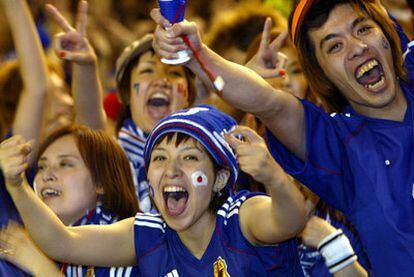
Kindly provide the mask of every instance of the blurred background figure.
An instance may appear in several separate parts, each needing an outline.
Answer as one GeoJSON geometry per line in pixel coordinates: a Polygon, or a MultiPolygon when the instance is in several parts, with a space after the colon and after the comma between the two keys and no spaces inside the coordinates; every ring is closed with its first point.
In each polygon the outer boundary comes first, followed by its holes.
{"type": "Polygon", "coordinates": [[[404,31],[410,40],[413,39],[414,33],[414,20],[413,15],[414,1],[398,0],[380,0],[385,7],[390,15],[394,17],[402,27],[404,31]]]}

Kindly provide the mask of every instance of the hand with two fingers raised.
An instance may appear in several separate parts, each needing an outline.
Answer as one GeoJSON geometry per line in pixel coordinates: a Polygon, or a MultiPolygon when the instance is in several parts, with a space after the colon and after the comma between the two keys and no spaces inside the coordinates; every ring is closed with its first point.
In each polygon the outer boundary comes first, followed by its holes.
{"type": "Polygon", "coordinates": [[[283,32],[277,37],[272,41],[270,41],[271,36],[272,20],[268,17],[265,22],[258,52],[254,55],[252,59],[246,63],[246,67],[248,67],[258,73],[261,77],[266,78],[278,77],[279,76],[283,77],[286,71],[285,69],[287,62],[287,56],[278,51],[284,46],[285,42],[288,37],[288,31],[283,32]]]}
{"type": "Polygon", "coordinates": [[[96,55],[86,36],[87,22],[88,2],[83,0],[79,2],[76,23],[76,27],[73,27],[63,16],[56,7],[50,4],[46,4],[46,10],[48,14],[62,30],[62,32],[55,35],[55,52],[61,59],[73,62],[82,65],[95,63],[97,59],[96,55]]]}

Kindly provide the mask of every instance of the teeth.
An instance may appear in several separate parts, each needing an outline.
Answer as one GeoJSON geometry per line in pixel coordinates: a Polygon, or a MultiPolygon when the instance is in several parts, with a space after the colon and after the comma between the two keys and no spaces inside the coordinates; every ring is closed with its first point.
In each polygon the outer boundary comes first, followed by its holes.
{"type": "Polygon", "coordinates": [[[163,99],[167,101],[169,100],[167,96],[168,95],[166,95],[163,93],[157,93],[153,94],[150,98],[150,99],[159,98],[163,99]]]}
{"type": "Polygon", "coordinates": [[[382,75],[381,78],[378,82],[374,84],[370,84],[366,86],[367,88],[371,90],[375,90],[379,88],[384,84],[385,80],[385,79],[382,75]]]}
{"type": "Polygon", "coordinates": [[[178,186],[166,186],[163,191],[166,192],[185,192],[187,191],[183,188],[178,186]]]}
{"type": "Polygon", "coordinates": [[[378,61],[377,60],[373,60],[369,62],[360,68],[357,74],[357,78],[361,78],[364,74],[373,68],[378,65],[378,61]]]}
{"type": "Polygon", "coordinates": [[[42,197],[53,196],[60,196],[61,194],[61,192],[50,188],[47,188],[41,191],[43,192],[41,193],[42,197]]]}

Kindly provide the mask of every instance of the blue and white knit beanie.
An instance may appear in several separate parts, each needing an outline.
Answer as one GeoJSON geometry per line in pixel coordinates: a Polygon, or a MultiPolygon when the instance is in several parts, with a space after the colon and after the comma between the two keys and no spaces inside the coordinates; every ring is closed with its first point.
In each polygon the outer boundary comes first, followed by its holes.
{"type": "Polygon", "coordinates": [[[236,121],[230,116],[208,105],[200,105],[191,108],[178,111],[164,118],[157,124],[149,135],[147,139],[144,152],[145,166],[147,171],[150,161],[150,157],[155,144],[164,134],[177,132],[185,134],[192,137],[201,143],[213,158],[217,165],[230,171],[230,177],[226,185],[232,195],[238,174],[238,164],[236,156],[231,148],[224,138],[224,134],[232,131],[237,125],[236,121]]]}

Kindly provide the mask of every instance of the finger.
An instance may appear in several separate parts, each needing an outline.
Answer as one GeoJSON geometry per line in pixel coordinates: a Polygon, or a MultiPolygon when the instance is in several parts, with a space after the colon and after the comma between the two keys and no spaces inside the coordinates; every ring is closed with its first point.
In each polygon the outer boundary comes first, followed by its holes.
{"type": "Polygon", "coordinates": [[[163,28],[167,28],[171,27],[171,23],[166,19],[163,17],[160,11],[160,9],[152,9],[150,14],[152,19],[153,19],[155,23],[163,27],[163,28]]]}
{"type": "Polygon", "coordinates": [[[71,25],[69,23],[57,9],[57,8],[50,4],[47,4],[46,6],[46,10],[49,15],[50,16],[51,16],[60,28],[65,32],[71,31],[73,29],[71,25]]]}
{"type": "Polygon", "coordinates": [[[179,58],[179,55],[177,53],[173,52],[169,52],[162,49],[155,45],[153,47],[156,53],[160,58],[171,59],[175,59],[179,58]]]}
{"type": "Polygon", "coordinates": [[[224,136],[226,141],[235,151],[237,154],[238,149],[243,142],[234,136],[235,135],[229,134],[227,134],[224,136]]]}
{"type": "Polygon", "coordinates": [[[22,144],[21,147],[21,153],[27,157],[32,151],[32,144],[30,143],[24,143],[26,144],[22,144]]]}
{"type": "Polygon", "coordinates": [[[259,69],[255,69],[256,73],[260,75],[261,77],[265,79],[279,77],[284,76],[286,73],[285,69],[273,68],[264,69],[266,68],[261,68],[259,69]]]}
{"type": "Polygon", "coordinates": [[[232,134],[241,136],[245,138],[247,142],[253,143],[258,142],[262,142],[263,140],[263,138],[258,135],[255,131],[250,128],[246,126],[239,125],[230,133],[232,134]]]}
{"type": "Polygon", "coordinates": [[[259,48],[259,53],[263,53],[264,52],[269,48],[270,36],[270,32],[272,25],[272,19],[269,17],[268,17],[265,22],[261,38],[261,40],[259,48]]]}
{"type": "Polygon", "coordinates": [[[278,36],[270,43],[270,49],[273,51],[278,52],[285,44],[286,40],[288,37],[288,33],[289,32],[285,31],[278,36]]]}
{"type": "MultiPolygon", "coordinates": [[[[280,52],[278,52],[274,59],[276,59],[272,62],[277,65],[277,69],[279,69],[279,75],[282,76],[280,69],[281,71],[281,69],[285,70],[286,66],[287,68],[288,57],[284,54],[280,52]]],[[[285,74],[284,72],[283,76],[285,74]]]]}
{"type": "Polygon", "coordinates": [[[182,22],[174,24],[170,30],[172,32],[168,32],[169,35],[178,37],[182,35],[192,35],[197,33],[198,32],[198,28],[196,23],[184,20],[182,22]]]}
{"type": "Polygon", "coordinates": [[[15,146],[23,143],[26,141],[20,135],[16,135],[12,137],[5,140],[1,142],[0,146],[2,147],[0,148],[7,148],[11,146],[15,146]]]}
{"type": "Polygon", "coordinates": [[[78,11],[76,25],[76,30],[80,33],[81,37],[85,37],[86,35],[87,20],[88,12],[88,2],[83,0],[81,2],[80,0],[78,7],[78,11]]]}

